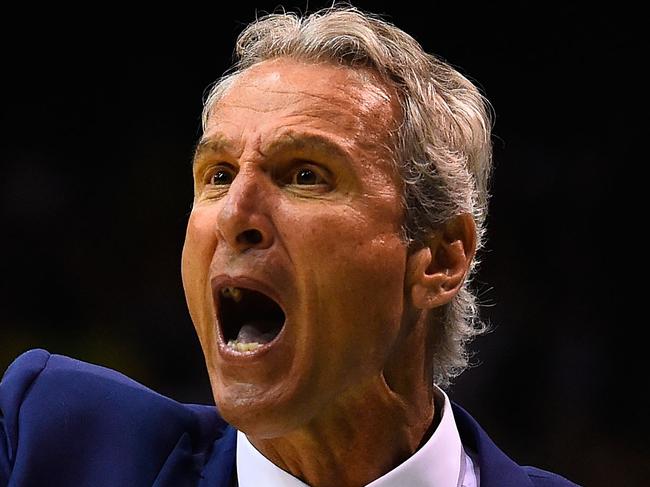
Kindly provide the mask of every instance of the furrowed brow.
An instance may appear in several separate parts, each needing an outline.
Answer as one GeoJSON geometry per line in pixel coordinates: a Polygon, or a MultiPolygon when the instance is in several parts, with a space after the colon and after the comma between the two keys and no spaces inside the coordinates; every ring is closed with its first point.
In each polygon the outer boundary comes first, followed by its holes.
{"type": "Polygon", "coordinates": [[[223,136],[214,136],[214,135],[209,138],[203,137],[197,142],[192,161],[193,166],[204,156],[208,154],[221,153],[226,151],[230,145],[223,136]]]}
{"type": "Polygon", "coordinates": [[[348,151],[340,145],[326,137],[319,134],[309,133],[300,133],[288,132],[269,143],[263,152],[270,154],[286,151],[292,151],[310,154],[322,154],[328,156],[346,160],[350,158],[348,151]]]}
{"type": "MultiPolygon", "coordinates": [[[[349,161],[351,157],[347,149],[329,138],[320,134],[288,131],[265,144],[260,153],[268,156],[274,156],[284,152],[294,152],[308,155],[323,155],[337,159],[349,161]]],[[[192,161],[194,166],[204,157],[209,155],[229,153],[233,146],[223,134],[213,134],[209,137],[202,137],[196,145],[192,161]]]]}

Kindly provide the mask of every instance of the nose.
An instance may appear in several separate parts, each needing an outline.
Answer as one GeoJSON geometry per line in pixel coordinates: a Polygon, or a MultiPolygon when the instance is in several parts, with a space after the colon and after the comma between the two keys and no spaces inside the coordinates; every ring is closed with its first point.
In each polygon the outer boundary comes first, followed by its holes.
{"type": "Polygon", "coordinates": [[[252,249],[263,249],[268,248],[273,244],[274,238],[273,226],[268,213],[269,204],[261,180],[263,175],[241,170],[231,184],[225,197],[217,218],[217,231],[222,240],[226,242],[231,248],[240,253],[252,249]]]}

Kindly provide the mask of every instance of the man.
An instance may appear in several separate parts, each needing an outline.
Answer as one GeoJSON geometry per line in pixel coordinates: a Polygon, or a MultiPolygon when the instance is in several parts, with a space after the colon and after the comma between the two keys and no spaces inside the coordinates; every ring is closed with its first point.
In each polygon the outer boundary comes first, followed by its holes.
{"type": "Polygon", "coordinates": [[[333,8],[301,18],[291,14],[271,15],[252,24],[239,36],[237,68],[213,87],[205,103],[202,134],[194,157],[194,202],[182,257],[182,277],[190,313],[201,342],[217,408],[175,403],[112,371],[37,350],[24,354],[10,367],[0,387],[0,486],[68,485],[73,486],[365,486],[546,486],[575,485],[563,478],[534,468],[517,466],[500,451],[467,413],[451,402],[441,388],[466,366],[465,345],[481,329],[468,283],[482,242],[491,159],[488,107],[476,88],[450,66],[425,53],[411,37],[393,26],[351,8],[333,8]]]}

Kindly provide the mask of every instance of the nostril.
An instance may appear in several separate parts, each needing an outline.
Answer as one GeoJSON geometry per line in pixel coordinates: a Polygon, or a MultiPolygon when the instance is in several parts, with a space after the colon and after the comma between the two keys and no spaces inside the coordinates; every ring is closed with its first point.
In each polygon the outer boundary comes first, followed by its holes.
{"type": "Polygon", "coordinates": [[[256,245],[260,243],[263,239],[262,235],[260,231],[255,229],[251,229],[243,232],[239,235],[237,239],[239,243],[242,243],[252,245],[256,245]]]}

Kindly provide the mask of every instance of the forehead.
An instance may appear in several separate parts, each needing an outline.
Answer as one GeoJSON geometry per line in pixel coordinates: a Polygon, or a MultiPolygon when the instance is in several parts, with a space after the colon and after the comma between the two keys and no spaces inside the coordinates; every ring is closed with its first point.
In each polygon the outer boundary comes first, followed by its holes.
{"type": "Polygon", "coordinates": [[[355,69],[326,62],[315,64],[287,58],[280,58],[261,62],[241,72],[215,108],[242,96],[254,96],[254,92],[260,90],[269,95],[277,94],[297,96],[301,95],[314,97],[314,101],[320,100],[326,104],[336,105],[342,102],[354,101],[359,103],[355,106],[363,111],[384,110],[390,106],[391,102],[390,90],[374,73],[367,69],[355,69]]]}
{"type": "Polygon", "coordinates": [[[298,128],[313,128],[334,134],[345,135],[345,140],[374,144],[387,141],[394,131],[399,114],[399,106],[391,89],[368,70],[338,66],[328,63],[312,64],[285,58],[281,58],[260,63],[240,73],[210,111],[203,139],[223,136],[225,131],[242,130],[262,131],[270,125],[298,128]]]}

